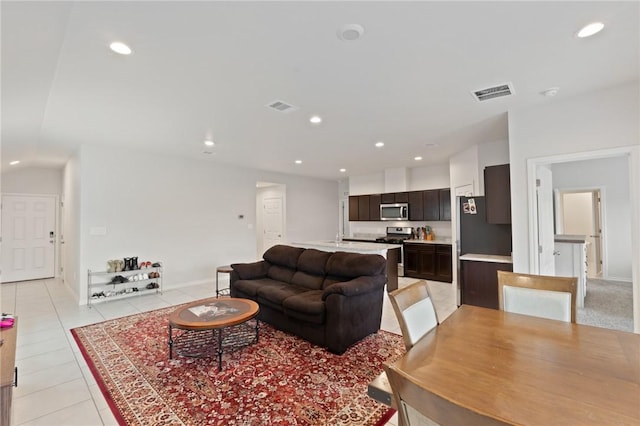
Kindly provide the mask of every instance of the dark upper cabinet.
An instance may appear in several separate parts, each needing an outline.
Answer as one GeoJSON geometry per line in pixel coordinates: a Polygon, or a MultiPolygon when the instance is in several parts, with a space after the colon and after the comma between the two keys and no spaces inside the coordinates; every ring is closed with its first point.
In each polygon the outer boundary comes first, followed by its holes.
{"type": "Polygon", "coordinates": [[[431,190],[423,191],[423,220],[428,221],[436,221],[440,220],[440,209],[439,194],[439,190],[431,190]]]}
{"type": "Polygon", "coordinates": [[[414,191],[408,193],[409,215],[409,221],[419,221],[424,220],[423,211],[423,191],[414,191]]]}
{"type": "Polygon", "coordinates": [[[484,170],[486,213],[486,217],[487,223],[498,224],[511,224],[511,208],[510,185],[510,169],[509,164],[486,167],[484,170]]]}
{"type": "Polygon", "coordinates": [[[402,192],[398,193],[395,193],[395,198],[394,196],[395,202],[396,203],[408,203],[409,201],[409,193],[407,192],[402,192]]]}
{"type": "Polygon", "coordinates": [[[385,194],[381,194],[381,203],[386,204],[391,204],[396,202],[395,199],[395,193],[383,193],[385,194]]]}
{"type": "Polygon", "coordinates": [[[451,206],[450,189],[439,189],[439,210],[440,208],[439,219],[441,221],[451,221],[451,206]]]}
{"type": "Polygon", "coordinates": [[[450,188],[432,190],[377,194],[353,196],[349,196],[349,221],[380,221],[380,204],[408,203],[409,207],[409,221],[451,221],[451,213],[450,188]]]}
{"type": "Polygon", "coordinates": [[[370,195],[360,195],[358,198],[358,220],[362,221],[366,221],[370,220],[370,195]]]}
{"type": "Polygon", "coordinates": [[[359,197],[357,196],[349,196],[349,221],[358,221],[359,219],[359,197]]]}
{"type": "Polygon", "coordinates": [[[380,221],[380,210],[381,198],[381,194],[374,194],[369,196],[369,221],[380,221]]]}

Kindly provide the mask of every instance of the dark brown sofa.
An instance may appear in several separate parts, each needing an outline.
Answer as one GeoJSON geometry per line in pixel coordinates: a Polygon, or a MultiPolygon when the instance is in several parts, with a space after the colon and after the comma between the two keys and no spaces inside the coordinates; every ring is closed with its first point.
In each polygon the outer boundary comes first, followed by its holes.
{"type": "Polygon", "coordinates": [[[334,253],[281,245],[269,248],[264,254],[261,262],[231,264],[230,290],[231,296],[252,299],[260,305],[259,319],[281,330],[295,334],[313,343],[328,348],[332,353],[342,354],[350,345],[379,330],[381,322],[384,286],[386,282],[386,261],[381,255],[338,252],[334,253]]]}

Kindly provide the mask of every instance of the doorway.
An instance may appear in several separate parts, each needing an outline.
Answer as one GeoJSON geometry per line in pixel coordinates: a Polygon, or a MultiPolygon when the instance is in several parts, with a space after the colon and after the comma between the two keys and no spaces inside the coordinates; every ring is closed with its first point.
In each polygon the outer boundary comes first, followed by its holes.
{"type": "Polygon", "coordinates": [[[2,260],[2,282],[11,282],[50,278],[55,277],[56,249],[56,214],[57,196],[52,195],[2,194],[2,221],[3,237],[1,254],[2,260]]]}
{"type": "Polygon", "coordinates": [[[587,243],[586,251],[587,265],[587,278],[601,278],[606,267],[603,260],[603,248],[605,244],[602,223],[603,214],[602,209],[602,190],[598,188],[590,188],[586,189],[566,190],[555,189],[557,232],[558,234],[585,235],[587,243]]]}
{"type": "Polygon", "coordinates": [[[266,182],[258,182],[256,186],[257,188],[256,201],[257,213],[257,227],[256,231],[258,252],[256,257],[261,258],[263,254],[267,249],[284,241],[286,233],[285,226],[286,186],[281,184],[266,182]]]}
{"type": "MultiPolygon", "coordinates": [[[[601,244],[606,243],[599,254],[604,266],[600,269],[603,280],[631,283],[632,290],[634,331],[638,332],[640,328],[640,267],[632,260],[639,258],[640,250],[638,220],[640,212],[637,195],[640,194],[638,167],[640,163],[640,150],[636,147],[623,147],[597,151],[567,154],[541,158],[532,158],[527,160],[529,212],[529,271],[533,274],[541,274],[539,253],[541,241],[539,233],[538,203],[536,185],[540,166],[547,165],[551,166],[553,187],[567,190],[574,189],[600,189],[600,213],[601,244]]],[[[558,208],[557,202],[554,208],[558,208]]]]}

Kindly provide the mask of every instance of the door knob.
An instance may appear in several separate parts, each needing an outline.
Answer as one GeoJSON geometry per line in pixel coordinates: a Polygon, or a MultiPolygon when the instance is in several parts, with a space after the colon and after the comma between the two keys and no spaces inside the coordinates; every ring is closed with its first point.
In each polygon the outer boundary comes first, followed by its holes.
{"type": "Polygon", "coordinates": [[[560,254],[561,253],[557,250],[554,250],[553,253],[554,256],[559,256],[560,254]]]}

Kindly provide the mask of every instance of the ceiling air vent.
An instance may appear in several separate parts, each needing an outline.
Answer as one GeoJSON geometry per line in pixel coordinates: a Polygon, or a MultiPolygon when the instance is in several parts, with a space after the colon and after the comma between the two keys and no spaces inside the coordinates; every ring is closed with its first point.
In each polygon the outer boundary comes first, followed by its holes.
{"type": "Polygon", "coordinates": [[[507,96],[511,95],[515,93],[510,82],[503,84],[488,88],[477,90],[472,91],[473,96],[475,97],[477,101],[484,101],[500,97],[507,96]]]}
{"type": "Polygon", "coordinates": [[[282,113],[289,113],[294,111],[298,109],[298,107],[292,105],[280,100],[276,100],[267,104],[266,106],[271,109],[282,113]]]}

